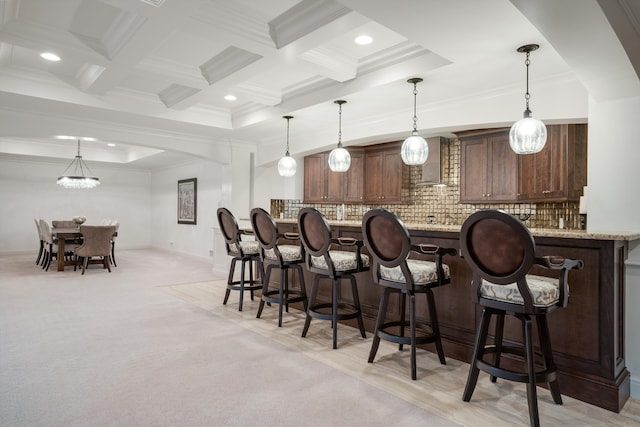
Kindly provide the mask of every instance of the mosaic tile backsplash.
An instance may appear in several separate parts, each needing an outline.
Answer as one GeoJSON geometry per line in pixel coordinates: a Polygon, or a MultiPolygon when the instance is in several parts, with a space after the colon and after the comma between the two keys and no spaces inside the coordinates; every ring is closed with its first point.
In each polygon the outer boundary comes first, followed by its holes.
{"type": "MultiPolygon", "coordinates": [[[[421,180],[422,168],[418,166],[411,166],[411,182],[410,189],[414,192],[413,203],[382,205],[384,204],[344,204],[344,220],[359,221],[368,209],[383,207],[393,212],[408,223],[424,223],[452,225],[461,225],[470,214],[479,209],[501,209],[518,217],[530,228],[559,228],[562,221],[564,229],[580,229],[579,202],[514,204],[459,204],[460,154],[460,141],[455,139],[450,141],[448,149],[449,156],[442,155],[441,173],[443,182],[448,185],[444,187],[425,186],[415,185],[421,180]]],[[[275,218],[297,219],[298,211],[305,206],[314,207],[324,214],[328,219],[335,220],[342,206],[334,204],[306,204],[301,200],[291,200],[271,199],[271,215],[275,218]]]]}

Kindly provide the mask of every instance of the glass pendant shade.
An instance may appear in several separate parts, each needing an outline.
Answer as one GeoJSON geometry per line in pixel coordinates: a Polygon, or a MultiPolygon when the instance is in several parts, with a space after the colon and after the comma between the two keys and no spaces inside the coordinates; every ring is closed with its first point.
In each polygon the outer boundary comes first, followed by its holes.
{"type": "Polygon", "coordinates": [[[278,163],[278,172],[280,176],[286,177],[290,177],[295,175],[296,171],[296,162],[294,158],[292,158],[288,153],[280,159],[278,163]]]}
{"type": "Polygon", "coordinates": [[[403,143],[401,149],[401,157],[404,163],[408,165],[420,165],[426,162],[429,154],[428,142],[418,134],[417,127],[416,100],[417,100],[417,84],[424,80],[420,78],[411,78],[406,82],[413,84],[414,88],[413,92],[414,96],[413,130],[411,135],[403,143]]]}
{"type": "Polygon", "coordinates": [[[509,135],[509,142],[513,151],[518,154],[532,154],[540,152],[544,148],[547,138],[547,132],[546,127],[543,122],[532,117],[530,111],[526,110],[523,118],[512,125],[509,135]]]}
{"type": "Polygon", "coordinates": [[[351,157],[349,152],[341,146],[336,148],[331,151],[328,159],[328,163],[331,170],[335,172],[345,172],[349,169],[351,162],[351,157]]]}
{"type": "Polygon", "coordinates": [[[85,176],[85,169],[91,174],[90,170],[83,160],[80,154],[80,140],[78,140],[78,149],[77,154],[74,159],[65,170],[62,175],[58,177],[57,184],[64,188],[71,189],[87,189],[94,188],[100,184],[99,178],[89,176],[85,176]],[[72,166],[74,167],[73,174],[65,174],[72,166]]]}
{"type": "Polygon", "coordinates": [[[526,58],[525,62],[526,68],[526,91],[525,95],[526,107],[522,119],[514,123],[510,129],[509,138],[509,142],[512,149],[516,154],[532,154],[540,152],[545,146],[547,138],[547,132],[546,127],[543,122],[532,117],[531,111],[529,108],[530,95],[529,90],[529,77],[530,53],[538,49],[540,45],[534,44],[530,44],[519,47],[517,51],[521,53],[526,53],[526,58]]]}
{"type": "Polygon", "coordinates": [[[331,151],[328,159],[328,163],[331,171],[336,172],[345,172],[349,169],[351,162],[351,158],[350,154],[346,149],[342,147],[341,138],[341,122],[342,104],[347,102],[343,100],[337,100],[333,102],[339,105],[339,124],[338,143],[336,148],[331,151]]]}
{"type": "Polygon", "coordinates": [[[420,165],[426,162],[429,154],[428,142],[425,139],[418,135],[417,131],[413,131],[411,136],[404,140],[401,149],[401,157],[404,163],[408,165],[420,165]]]}
{"type": "Polygon", "coordinates": [[[286,151],[284,156],[279,160],[277,169],[280,176],[286,177],[290,177],[295,175],[296,171],[296,161],[290,156],[289,151],[289,122],[294,116],[283,116],[283,118],[287,120],[287,128],[286,147],[286,151]]]}

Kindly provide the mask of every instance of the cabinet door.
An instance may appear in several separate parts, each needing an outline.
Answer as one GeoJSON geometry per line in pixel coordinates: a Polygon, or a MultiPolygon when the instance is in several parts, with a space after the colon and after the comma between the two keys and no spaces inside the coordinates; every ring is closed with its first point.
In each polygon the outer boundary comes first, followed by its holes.
{"type": "Polygon", "coordinates": [[[543,150],[536,154],[519,156],[519,201],[557,201],[578,200],[582,192],[582,188],[586,183],[586,140],[587,130],[584,124],[576,125],[551,125],[547,127],[547,141],[543,150]]]}
{"type": "Polygon", "coordinates": [[[488,144],[485,138],[479,136],[468,138],[460,138],[461,144],[460,162],[461,167],[460,176],[460,202],[465,202],[470,203],[486,201],[487,189],[488,144]]]}
{"type": "Polygon", "coordinates": [[[381,177],[382,197],[382,201],[386,203],[402,201],[402,175],[403,163],[401,158],[399,149],[382,152],[382,172],[381,177]]]}
{"type": "Polygon", "coordinates": [[[344,202],[355,202],[359,203],[363,202],[364,190],[364,154],[362,150],[353,150],[351,153],[351,165],[345,176],[344,191],[344,202]]]}
{"type": "Polygon", "coordinates": [[[325,161],[326,156],[322,153],[320,154],[305,156],[304,161],[304,202],[314,203],[323,202],[326,191],[326,180],[325,176],[326,172],[325,161]]]}
{"type": "Polygon", "coordinates": [[[382,186],[382,163],[383,159],[382,152],[378,151],[373,152],[367,152],[365,155],[365,174],[364,197],[366,202],[380,203],[383,191],[382,186]]]}
{"type": "Polygon", "coordinates": [[[517,156],[510,147],[508,132],[501,133],[487,136],[487,140],[489,152],[488,157],[488,170],[486,199],[492,201],[504,202],[517,200],[518,182],[517,156]]]}
{"type": "Polygon", "coordinates": [[[331,171],[329,167],[327,162],[328,158],[324,157],[327,161],[325,161],[326,187],[326,191],[325,196],[323,202],[342,202],[344,194],[344,185],[347,172],[335,172],[331,171]]]}

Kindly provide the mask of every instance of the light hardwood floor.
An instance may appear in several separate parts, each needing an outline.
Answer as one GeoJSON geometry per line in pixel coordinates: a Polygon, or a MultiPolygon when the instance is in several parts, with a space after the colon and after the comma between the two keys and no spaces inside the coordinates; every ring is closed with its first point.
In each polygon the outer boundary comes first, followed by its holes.
{"type": "MultiPolygon", "coordinates": [[[[331,333],[330,322],[313,319],[306,339],[300,337],[305,317],[303,312],[294,309],[283,315],[283,327],[277,328],[277,307],[265,307],[261,319],[256,319],[258,299],[252,302],[246,292],[243,312],[237,310],[238,292],[232,292],[227,305],[222,305],[225,287],[223,280],[165,287],[166,291],[178,298],[223,317],[356,378],[461,425],[470,426],[500,426],[529,425],[525,385],[501,380],[494,384],[490,382],[488,376],[482,372],[471,402],[463,402],[461,398],[468,371],[468,364],[449,358],[446,365],[441,365],[436,355],[425,350],[418,350],[418,380],[410,380],[408,347],[400,353],[395,345],[383,341],[373,364],[367,363],[372,338],[362,339],[357,329],[340,324],[338,330],[338,350],[331,349],[331,333]]],[[[563,395],[563,405],[554,404],[548,391],[538,386],[538,401],[542,425],[581,426],[640,426],[640,400],[630,399],[619,415],[563,395]]]]}

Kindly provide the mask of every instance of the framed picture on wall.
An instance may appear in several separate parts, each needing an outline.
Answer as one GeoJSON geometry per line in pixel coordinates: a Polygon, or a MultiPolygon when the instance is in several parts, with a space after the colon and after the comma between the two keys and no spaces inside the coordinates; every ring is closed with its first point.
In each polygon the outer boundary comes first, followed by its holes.
{"type": "Polygon", "coordinates": [[[197,178],[191,178],[178,181],[178,224],[189,224],[196,225],[197,200],[197,178]]]}

